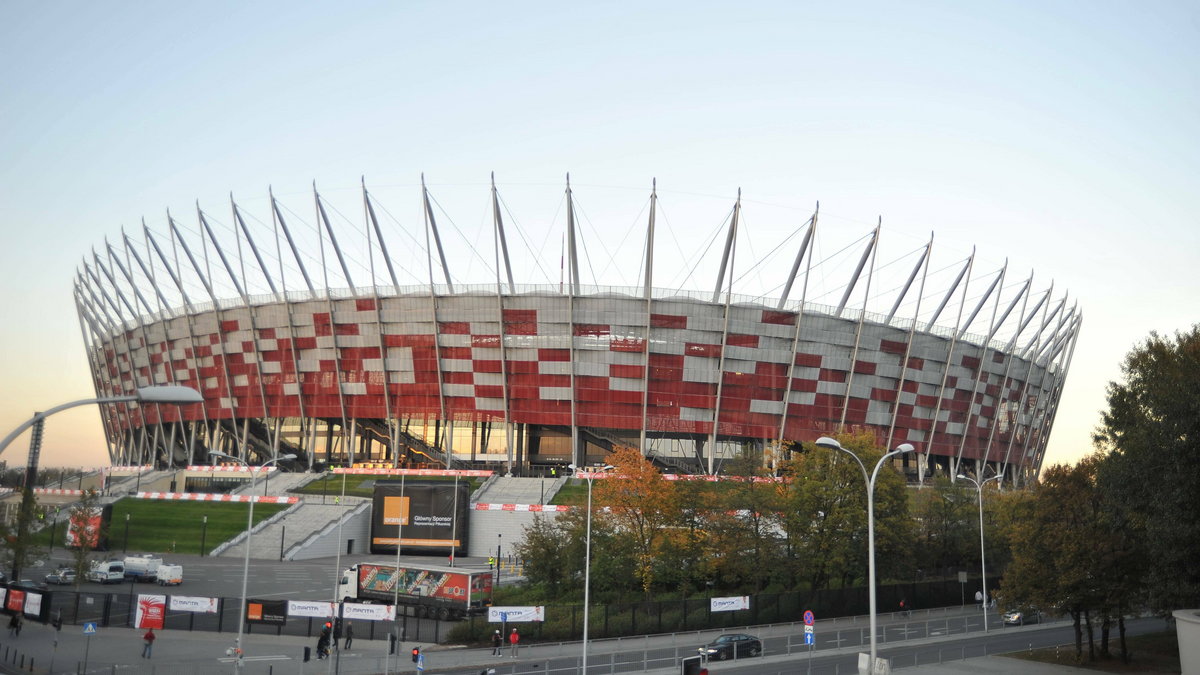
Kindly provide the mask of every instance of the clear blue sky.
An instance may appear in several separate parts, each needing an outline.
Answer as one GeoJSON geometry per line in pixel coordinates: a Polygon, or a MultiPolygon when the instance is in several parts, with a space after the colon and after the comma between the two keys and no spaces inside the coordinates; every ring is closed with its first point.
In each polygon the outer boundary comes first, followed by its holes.
{"type": "MultiPolygon", "coordinates": [[[[993,270],[1009,258],[1011,281],[1034,271],[1039,289],[1053,282],[1079,302],[1086,319],[1049,451],[1049,461],[1073,461],[1090,449],[1090,435],[1124,354],[1152,330],[1171,333],[1200,320],[1200,123],[1200,4],[1180,2],[876,3],[504,3],[6,3],[0,9],[0,215],[6,242],[1,252],[0,430],[6,432],[36,410],[92,394],[70,283],[81,258],[125,227],[160,226],[167,208],[193,223],[196,198],[209,211],[227,214],[230,191],[262,216],[268,184],[300,213],[311,213],[312,180],[354,212],[357,179],[394,191],[391,203],[414,214],[418,173],[426,172],[439,199],[465,230],[484,222],[488,171],[546,212],[514,211],[561,231],[561,177],[569,170],[596,230],[627,230],[638,217],[651,177],[657,177],[676,230],[718,228],[738,187],[747,191],[747,220],[767,231],[803,217],[820,199],[824,224],[850,242],[868,231],[880,215],[899,256],[935,231],[938,245],[965,255],[974,244],[993,270]]],[[[94,409],[54,417],[46,429],[45,464],[106,464],[94,409]]],[[[26,444],[20,440],[3,458],[23,464],[26,444]]],[[[709,290],[711,274],[688,285],[709,290]]]]}

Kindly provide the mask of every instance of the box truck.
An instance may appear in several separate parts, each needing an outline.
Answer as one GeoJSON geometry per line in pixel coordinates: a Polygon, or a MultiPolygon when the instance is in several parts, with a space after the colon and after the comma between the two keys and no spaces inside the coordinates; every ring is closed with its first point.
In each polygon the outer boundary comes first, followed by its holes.
{"type": "Polygon", "coordinates": [[[492,572],[488,570],[470,570],[462,568],[406,565],[398,568],[391,565],[359,563],[346,570],[340,580],[338,598],[343,601],[388,604],[395,602],[400,606],[412,606],[417,616],[457,621],[469,615],[485,612],[491,600],[492,588],[492,572]]]}
{"type": "Polygon", "coordinates": [[[157,577],[157,572],[162,563],[162,559],[149,554],[129,556],[124,559],[124,574],[126,578],[136,581],[154,581],[157,577]]]}

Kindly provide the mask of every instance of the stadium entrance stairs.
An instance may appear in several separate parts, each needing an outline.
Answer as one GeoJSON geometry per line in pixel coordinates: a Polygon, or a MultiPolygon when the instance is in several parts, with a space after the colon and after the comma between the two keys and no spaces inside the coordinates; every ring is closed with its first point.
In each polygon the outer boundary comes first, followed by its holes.
{"type": "MultiPolygon", "coordinates": [[[[296,559],[303,559],[333,555],[339,548],[337,526],[339,518],[343,521],[342,540],[354,540],[354,553],[362,553],[368,544],[366,536],[360,530],[370,514],[370,499],[348,496],[341,499],[330,493],[323,502],[320,495],[304,495],[303,500],[257,526],[254,530],[250,545],[250,558],[259,559],[296,559]]],[[[314,480],[314,473],[273,473],[266,486],[268,496],[290,496],[288,491],[314,480]]],[[[212,554],[227,557],[241,557],[245,555],[243,534],[214,550],[212,554]]],[[[243,495],[263,495],[264,481],[260,479],[254,486],[248,485],[234,492],[243,495]]]]}
{"type": "Polygon", "coordinates": [[[568,479],[566,475],[554,478],[518,477],[497,476],[491,480],[472,498],[475,503],[504,504],[518,504],[529,505],[549,503],[568,479]]]}

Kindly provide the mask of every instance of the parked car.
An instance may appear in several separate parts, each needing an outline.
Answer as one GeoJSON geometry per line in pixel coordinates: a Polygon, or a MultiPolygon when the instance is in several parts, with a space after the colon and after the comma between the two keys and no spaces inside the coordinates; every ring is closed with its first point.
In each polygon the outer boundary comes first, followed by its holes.
{"type": "Polygon", "coordinates": [[[22,579],[11,584],[11,588],[19,590],[23,590],[44,591],[48,590],[48,586],[44,583],[36,582],[29,579],[22,579]]]}
{"type": "Polygon", "coordinates": [[[762,653],[762,644],[759,638],[746,634],[725,634],[698,649],[699,653],[709,659],[724,660],[732,658],[755,657],[762,653]]]}
{"type": "Polygon", "coordinates": [[[68,568],[59,568],[45,576],[44,580],[47,584],[66,585],[71,585],[75,583],[77,574],[74,569],[68,568]]]}
{"type": "Polygon", "coordinates": [[[1017,609],[1011,609],[1003,614],[1003,621],[1006,626],[1019,626],[1027,624],[1040,623],[1042,618],[1041,612],[1035,608],[1021,608],[1017,609]]]}

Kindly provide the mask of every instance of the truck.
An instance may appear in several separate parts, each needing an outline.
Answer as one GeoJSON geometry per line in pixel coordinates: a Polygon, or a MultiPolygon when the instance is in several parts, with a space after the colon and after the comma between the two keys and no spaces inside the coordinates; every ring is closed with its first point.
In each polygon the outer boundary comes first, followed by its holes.
{"type": "Polygon", "coordinates": [[[156,574],[156,579],[158,584],[163,586],[170,585],[178,585],[182,583],[183,579],[183,565],[163,563],[158,568],[156,574]]]}
{"type": "Polygon", "coordinates": [[[460,620],[468,616],[485,613],[492,597],[492,572],[488,570],[472,570],[463,568],[407,565],[399,567],[372,563],[359,563],[345,570],[340,580],[337,597],[341,601],[386,604],[398,603],[398,613],[402,607],[413,607],[415,616],[449,620],[460,620]]]}
{"type": "Polygon", "coordinates": [[[142,554],[124,558],[124,576],[135,581],[156,581],[158,568],[163,564],[162,559],[149,554],[142,554]]]}
{"type": "Polygon", "coordinates": [[[124,562],[120,560],[110,560],[106,561],[97,561],[93,563],[87,575],[87,580],[92,582],[104,584],[124,582],[125,576],[125,571],[124,562]]]}

